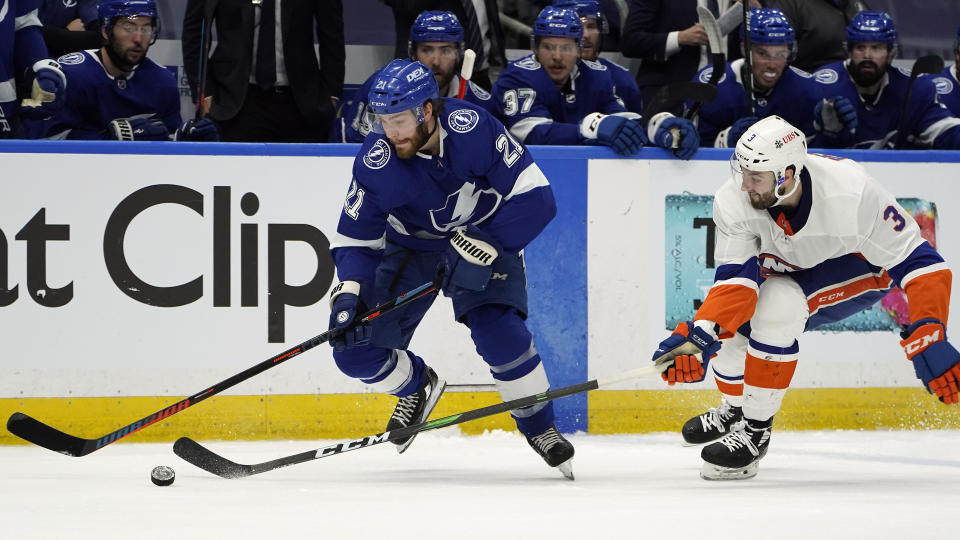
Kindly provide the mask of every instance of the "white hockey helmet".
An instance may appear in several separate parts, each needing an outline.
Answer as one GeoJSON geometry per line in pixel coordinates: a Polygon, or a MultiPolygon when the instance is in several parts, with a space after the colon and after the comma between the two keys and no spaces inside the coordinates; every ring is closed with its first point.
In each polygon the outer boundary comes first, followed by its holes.
{"type": "Polygon", "coordinates": [[[776,184],[775,193],[778,203],[793,194],[801,183],[796,181],[790,193],[780,195],[780,188],[785,180],[785,171],[789,166],[794,166],[794,176],[798,177],[805,164],[807,152],[807,144],[805,134],[779,116],[773,115],[764,118],[750,126],[737,142],[730,164],[735,176],[742,179],[742,170],[773,172],[776,184]]]}

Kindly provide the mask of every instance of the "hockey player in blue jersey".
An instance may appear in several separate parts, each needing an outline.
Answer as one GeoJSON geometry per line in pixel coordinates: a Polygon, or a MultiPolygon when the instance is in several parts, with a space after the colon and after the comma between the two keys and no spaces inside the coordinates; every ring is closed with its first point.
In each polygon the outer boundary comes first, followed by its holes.
{"type": "Polygon", "coordinates": [[[102,0],[98,10],[104,44],[99,50],[88,50],[67,54],[60,58],[71,91],[60,110],[50,110],[46,118],[24,122],[29,138],[72,139],[154,140],[218,140],[216,126],[208,119],[181,123],[179,89],[172,73],[146,57],[149,47],[156,40],[159,22],[154,0],[102,0]]]}
{"type": "Polygon", "coordinates": [[[587,144],[604,144],[623,156],[632,156],[650,142],[673,151],[681,159],[690,159],[699,147],[699,137],[692,123],[664,112],[648,119],[646,131],[639,122],[639,115],[628,111],[614,93],[614,84],[608,68],[601,64],[580,58],[583,29],[578,13],[570,9],[546,6],[534,22],[531,43],[533,54],[511,62],[497,80],[492,91],[500,116],[512,134],[524,144],[572,145],[587,144]],[[675,142],[672,131],[678,134],[679,140],[675,142]]]}
{"type": "MultiPolygon", "coordinates": [[[[442,290],[452,301],[456,320],[467,325],[479,356],[487,363],[504,401],[549,390],[547,375],[524,320],[528,312],[522,249],[541,232],[557,212],[551,188],[525,147],[514,139],[500,122],[482,108],[459,100],[439,97],[439,89],[431,70],[417,61],[394,60],[379,73],[367,100],[377,119],[354,162],[352,179],[331,251],[341,282],[332,289],[330,328],[345,328],[365,309],[434,279],[439,267],[444,269],[442,290]]],[[[337,367],[345,374],[400,398],[386,430],[392,430],[425,421],[445,388],[444,380],[407,346],[434,297],[430,296],[348,331],[332,342],[337,367]]],[[[520,431],[543,460],[572,479],[573,446],[555,429],[552,403],[542,403],[511,412],[520,431]]],[[[412,443],[413,437],[397,443],[400,453],[412,443]]]]}
{"type": "MultiPolygon", "coordinates": [[[[754,115],[749,115],[742,78],[747,76],[745,62],[742,58],[726,63],[724,76],[719,80],[717,97],[712,101],[703,104],[699,114],[698,127],[703,145],[722,148],[734,146],[744,132],[761,117],[778,115],[799,128],[803,133],[813,133],[813,111],[820,100],[823,89],[808,73],[789,65],[796,52],[795,31],[786,16],[777,8],[750,10],[751,71],[753,95],[754,115]]],[[[847,130],[856,127],[856,114],[852,103],[840,97],[837,101],[837,110],[845,112],[840,118],[847,130]]],[[[705,83],[709,81],[713,71],[712,65],[702,69],[693,79],[705,83]]]]}
{"type": "Polygon", "coordinates": [[[938,100],[946,106],[954,116],[960,117],[960,28],[958,28],[953,50],[955,63],[951,66],[946,66],[941,73],[933,79],[938,95],[938,100]]]}
{"type": "Polygon", "coordinates": [[[0,0],[0,138],[18,138],[23,136],[21,117],[45,115],[40,109],[54,110],[62,105],[66,94],[66,79],[59,64],[48,58],[47,50],[42,37],[37,0],[0,0]],[[17,85],[27,86],[29,82],[32,89],[29,99],[26,95],[18,95],[17,85]],[[21,99],[25,100],[21,106],[21,99]]]}
{"type": "MultiPolygon", "coordinates": [[[[820,146],[831,148],[921,148],[960,149],[960,120],[953,115],[938,100],[932,76],[920,76],[915,79],[909,103],[901,123],[901,115],[910,82],[910,74],[891,65],[896,54],[897,32],[892,19],[884,12],[862,11],[853,18],[846,28],[848,60],[825,65],[813,75],[826,89],[826,94],[844,96],[856,106],[858,121],[855,131],[848,135],[833,130],[828,122],[816,122],[815,129],[822,138],[820,146]],[[899,125],[903,126],[904,133],[898,134],[899,125]]],[[[816,110],[815,119],[821,114],[822,110],[816,110]]]]}
{"type": "Polygon", "coordinates": [[[627,110],[638,114],[642,113],[643,107],[642,96],[634,76],[628,69],[610,60],[599,56],[604,35],[609,33],[609,24],[597,0],[555,0],[552,5],[556,7],[574,9],[580,17],[583,28],[583,43],[580,58],[584,60],[592,61],[606,66],[613,81],[615,93],[627,110]]]}
{"type": "MultiPolygon", "coordinates": [[[[418,61],[428,66],[436,76],[441,96],[456,98],[460,84],[459,72],[464,52],[464,30],[456,16],[452,12],[438,11],[424,11],[419,15],[410,29],[409,48],[410,59],[418,61]]],[[[367,105],[367,97],[373,82],[378,77],[379,71],[369,77],[354,94],[352,98],[343,104],[332,126],[330,142],[362,142],[370,130],[374,115],[367,105]]],[[[490,93],[468,80],[463,99],[492,113],[496,109],[490,93]]]]}

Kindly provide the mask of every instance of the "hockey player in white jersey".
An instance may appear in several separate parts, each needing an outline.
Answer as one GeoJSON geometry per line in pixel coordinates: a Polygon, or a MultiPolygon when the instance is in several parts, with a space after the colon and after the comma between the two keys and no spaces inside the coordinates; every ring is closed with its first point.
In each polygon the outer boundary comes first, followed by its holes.
{"type": "Polygon", "coordinates": [[[946,404],[957,404],[960,375],[960,354],[947,340],[946,330],[952,275],[939,253],[922,236],[914,219],[855,161],[807,153],[804,133],[777,116],[769,116],[750,127],[739,140],[731,160],[732,176],[716,193],[713,214],[716,225],[716,280],[692,321],[682,322],[654,353],[654,358],[667,354],[674,362],[663,375],[669,383],[702,381],[709,362],[724,401],[723,405],[687,422],[683,429],[684,440],[692,445],[719,440],[702,448],[703,478],[714,480],[743,479],[757,475],[759,461],[767,452],[774,418],[799,360],[798,338],[804,331],[845,318],[875,303],[894,285],[901,286],[908,298],[911,324],[903,331],[901,345],[923,385],[946,404]]]}

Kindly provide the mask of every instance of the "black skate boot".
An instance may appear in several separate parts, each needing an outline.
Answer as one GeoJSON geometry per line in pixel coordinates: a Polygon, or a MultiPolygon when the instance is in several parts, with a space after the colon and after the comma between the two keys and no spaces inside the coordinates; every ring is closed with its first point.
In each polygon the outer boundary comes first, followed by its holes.
{"type": "Polygon", "coordinates": [[[530,445],[545,461],[549,466],[558,468],[563,475],[570,480],[574,479],[572,468],[572,458],[574,455],[574,446],[558,432],[555,426],[552,426],[545,431],[533,437],[527,437],[527,440],[530,445]]]}
{"type": "Polygon", "coordinates": [[[701,455],[704,461],[701,477],[707,480],[740,480],[755,477],[758,471],[758,462],[767,454],[772,427],[772,419],[765,421],[758,421],[745,418],[744,429],[733,431],[716,442],[703,448],[701,455]]]}
{"type": "Polygon", "coordinates": [[[733,407],[725,399],[719,408],[711,408],[706,412],[687,421],[682,428],[682,434],[685,446],[699,445],[714,441],[728,433],[739,428],[743,417],[741,407],[733,407]]]}
{"type": "MultiPolygon", "coordinates": [[[[431,367],[426,367],[424,386],[414,393],[408,396],[400,398],[387,425],[387,431],[393,431],[426,421],[445,389],[446,381],[440,378],[431,367]]],[[[409,437],[390,441],[397,445],[397,453],[403,453],[412,443],[417,434],[409,437]]]]}

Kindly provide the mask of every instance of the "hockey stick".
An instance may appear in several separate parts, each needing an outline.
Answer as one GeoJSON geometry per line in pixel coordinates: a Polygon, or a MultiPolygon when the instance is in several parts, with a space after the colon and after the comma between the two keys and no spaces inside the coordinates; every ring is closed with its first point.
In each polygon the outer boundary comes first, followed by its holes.
{"type": "Polygon", "coordinates": [[[208,17],[206,11],[206,4],[205,2],[201,30],[201,48],[200,69],[198,94],[199,98],[196,105],[195,116],[195,120],[200,120],[202,116],[203,105],[205,100],[205,91],[209,59],[209,49],[211,40],[208,17]]]}
{"type": "Polygon", "coordinates": [[[456,98],[462,100],[464,97],[468,82],[472,76],[475,62],[476,54],[472,49],[467,49],[464,53],[460,74],[459,88],[456,98]]]}
{"type": "Polygon", "coordinates": [[[906,135],[904,132],[904,126],[915,82],[918,76],[924,74],[933,74],[938,73],[943,70],[944,63],[942,57],[935,55],[929,55],[918,58],[915,62],[912,67],[907,89],[898,122],[897,127],[896,139],[894,149],[900,149],[906,141],[906,135]]]}
{"type": "MultiPolygon", "coordinates": [[[[658,113],[663,111],[672,109],[679,104],[691,101],[700,103],[712,101],[717,96],[717,87],[706,83],[688,81],[684,81],[661,87],[650,102],[645,105],[642,114],[642,118],[645,123],[658,113]]],[[[679,148],[679,128],[672,128],[673,141],[672,148],[679,148]]]]}
{"type": "MultiPolygon", "coordinates": [[[[13,434],[29,442],[66,455],[78,457],[87,455],[198,403],[231,387],[342,334],[346,330],[334,328],[318,335],[174,404],[112,432],[95,439],[87,439],[68,434],[20,412],[13,413],[8,420],[7,429],[13,434]]],[[[426,283],[389,302],[377,306],[360,317],[348,329],[366,323],[382,315],[438,290],[441,284],[442,274],[438,273],[434,281],[426,283]]]]}
{"type": "Polygon", "coordinates": [[[753,90],[752,53],[752,47],[750,38],[749,15],[750,10],[744,7],[742,22],[744,30],[743,46],[744,48],[744,65],[745,73],[743,74],[742,81],[745,92],[747,107],[747,116],[755,116],[755,107],[753,90]]]}
{"type": "MultiPolygon", "coordinates": [[[[712,68],[711,74],[707,84],[717,87],[719,82],[723,75],[725,70],[725,56],[721,47],[722,39],[722,35],[717,21],[710,10],[702,6],[697,6],[697,10],[700,18],[701,23],[704,27],[708,37],[712,68]]],[[[697,101],[688,111],[684,118],[693,121],[705,101],[697,101]]]]}
{"type": "MultiPolygon", "coordinates": [[[[649,365],[606,378],[600,378],[492,405],[378,434],[303,452],[256,464],[238,464],[213,452],[199,443],[187,437],[180,437],[173,446],[174,453],[189,463],[220,477],[228,479],[242,478],[297,464],[324,458],[390,441],[406,438],[419,433],[466,422],[584,392],[590,391],[622,381],[661,373],[672,364],[672,359],[662,362],[665,354],[649,365]]],[[[699,351],[690,343],[684,343],[681,354],[699,351]]]]}

